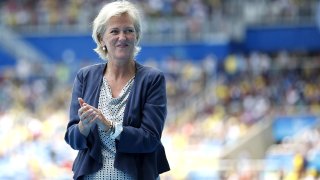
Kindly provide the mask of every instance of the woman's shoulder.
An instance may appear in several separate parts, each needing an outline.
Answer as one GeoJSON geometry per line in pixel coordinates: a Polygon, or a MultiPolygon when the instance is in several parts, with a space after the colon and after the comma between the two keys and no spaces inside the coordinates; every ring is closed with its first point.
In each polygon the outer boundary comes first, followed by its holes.
{"type": "Polygon", "coordinates": [[[161,70],[154,67],[144,65],[137,63],[137,68],[139,73],[140,73],[144,76],[162,76],[163,74],[163,72],[161,70]]]}
{"type": "Polygon", "coordinates": [[[164,73],[160,70],[154,67],[142,65],[139,65],[138,68],[138,70],[136,76],[136,81],[141,83],[146,82],[146,86],[161,82],[165,82],[165,78],[164,73]],[[140,69],[139,67],[140,66],[140,69]]]}
{"type": "Polygon", "coordinates": [[[96,64],[88,65],[81,68],[79,71],[86,72],[95,71],[101,69],[103,70],[106,64],[107,63],[98,63],[96,64]]]}
{"type": "Polygon", "coordinates": [[[82,74],[82,76],[86,76],[92,74],[99,74],[99,72],[102,73],[105,67],[105,63],[97,63],[99,64],[94,64],[85,66],[81,68],[80,69],[77,74],[81,76],[82,74]]]}

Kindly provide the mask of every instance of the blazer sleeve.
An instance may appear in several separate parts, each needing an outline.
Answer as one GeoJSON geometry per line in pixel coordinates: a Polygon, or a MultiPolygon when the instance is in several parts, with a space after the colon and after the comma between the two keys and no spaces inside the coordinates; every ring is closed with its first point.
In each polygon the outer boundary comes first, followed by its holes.
{"type": "Polygon", "coordinates": [[[120,135],[120,140],[117,140],[117,151],[125,153],[148,153],[156,151],[158,147],[163,129],[167,113],[167,109],[166,88],[165,78],[162,72],[157,73],[148,75],[149,80],[148,80],[146,93],[141,95],[142,96],[146,97],[145,102],[139,102],[144,104],[142,106],[141,112],[134,112],[137,113],[141,113],[140,120],[140,127],[126,126],[123,127],[123,131],[120,135]]]}
{"type": "Polygon", "coordinates": [[[88,148],[87,144],[87,140],[85,136],[80,132],[78,125],[80,119],[78,115],[78,110],[80,106],[78,102],[78,97],[83,97],[84,85],[83,71],[81,69],[77,74],[77,75],[74,81],[72,92],[71,102],[70,107],[69,122],[67,126],[67,130],[65,134],[65,140],[72,148],[76,150],[80,150],[88,148]]]}

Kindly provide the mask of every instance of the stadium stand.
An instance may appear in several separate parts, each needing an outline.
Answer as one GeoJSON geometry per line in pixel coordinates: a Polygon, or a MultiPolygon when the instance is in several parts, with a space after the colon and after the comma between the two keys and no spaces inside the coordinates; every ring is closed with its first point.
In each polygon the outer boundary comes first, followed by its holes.
{"type": "MultiPolygon", "coordinates": [[[[163,175],[164,179],[319,179],[320,167],[319,124],[320,76],[320,34],[317,23],[320,7],[316,0],[305,1],[293,0],[187,0],[166,0],[162,1],[146,0],[136,1],[145,13],[146,25],[145,34],[142,41],[142,51],[136,59],[142,63],[159,68],[166,73],[169,110],[163,140],[169,159],[172,171],[163,175]],[[271,145],[262,149],[258,158],[248,151],[239,151],[236,147],[240,147],[245,139],[252,145],[256,145],[251,136],[253,131],[257,132],[257,136],[267,136],[259,127],[269,121],[273,141],[271,145]],[[238,154],[230,160],[222,157],[229,150],[238,154]]],[[[80,67],[101,61],[93,51],[94,44],[90,36],[90,25],[94,14],[105,1],[99,0],[44,0],[2,0],[0,4],[1,23],[0,62],[0,179],[14,179],[19,176],[28,179],[70,179],[72,162],[76,153],[69,148],[63,140],[68,114],[69,97],[74,76],[80,67]],[[10,44],[14,39],[17,46],[10,44]]]]}

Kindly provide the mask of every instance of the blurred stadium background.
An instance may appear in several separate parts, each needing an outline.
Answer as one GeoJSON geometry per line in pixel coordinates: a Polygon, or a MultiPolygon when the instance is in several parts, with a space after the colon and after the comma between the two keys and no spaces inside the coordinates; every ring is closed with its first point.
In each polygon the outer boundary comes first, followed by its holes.
{"type": "MultiPolygon", "coordinates": [[[[169,111],[163,136],[163,140],[172,170],[162,175],[162,179],[239,179],[243,180],[270,179],[317,179],[320,171],[320,137],[319,130],[320,100],[320,8],[318,0],[134,0],[145,12],[142,51],[136,59],[141,63],[159,68],[166,74],[169,111]]],[[[101,62],[97,55],[92,50],[95,46],[91,37],[91,22],[99,9],[107,1],[97,0],[0,0],[0,156],[0,179],[72,179],[71,166],[76,153],[63,140],[68,117],[69,100],[74,76],[78,69],[86,65],[101,62]]]]}

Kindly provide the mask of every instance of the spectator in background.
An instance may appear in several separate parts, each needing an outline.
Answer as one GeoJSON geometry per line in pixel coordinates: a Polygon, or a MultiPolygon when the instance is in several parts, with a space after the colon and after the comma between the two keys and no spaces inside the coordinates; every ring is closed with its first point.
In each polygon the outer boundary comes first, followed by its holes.
{"type": "Polygon", "coordinates": [[[144,66],[135,61],[135,55],[141,50],[137,45],[141,36],[140,18],[138,10],[133,4],[126,1],[117,1],[108,4],[103,7],[93,22],[93,31],[92,35],[97,45],[95,51],[108,62],[86,67],[80,70],[74,82],[70,111],[70,118],[65,136],[66,142],[74,149],[79,151],[73,166],[74,179],[159,179],[159,174],[169,170],[169,166],[162,144],[160,140],[167,112],[166,87],[163,73],[155,69],[144,66]]]}
{"type": "Polygon", "coordinates": [[[320,0],[318,3],[317,1],[315,16],[316,23],[319,30],[320,32],[320,0]]]}

